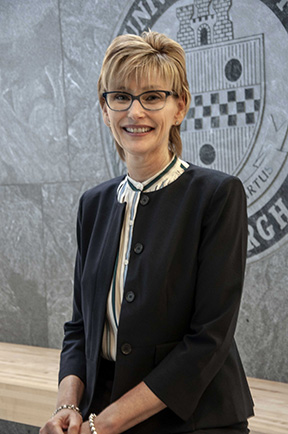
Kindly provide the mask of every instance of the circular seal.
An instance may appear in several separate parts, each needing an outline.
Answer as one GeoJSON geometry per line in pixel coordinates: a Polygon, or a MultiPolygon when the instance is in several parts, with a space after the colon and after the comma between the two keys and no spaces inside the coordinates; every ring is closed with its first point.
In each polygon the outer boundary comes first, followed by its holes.
{"type": "MultiPolygon", "coordinates": [[[[288,50],[288,0],[134,0],[129,3],[123,12],[113,36],[125,33],[140,34],[149,28],[166,34],[181,44],[186,52],[187,71],[192,99],[191,106],[181,127],[184,159],[198,165],[223,171],[238,176],[242,181],[247,195],[248,215],[248,262],[258,260],[279,248],[288,238],[288,121],[287,110],[288,90],[286,74],[288,67],[288,57],[283,55],[288,50]]],[[[108,130],[103,125],[101,132],[108,166],[111,176],[117,176],[125,170],[119,158],[108,130]]]]}

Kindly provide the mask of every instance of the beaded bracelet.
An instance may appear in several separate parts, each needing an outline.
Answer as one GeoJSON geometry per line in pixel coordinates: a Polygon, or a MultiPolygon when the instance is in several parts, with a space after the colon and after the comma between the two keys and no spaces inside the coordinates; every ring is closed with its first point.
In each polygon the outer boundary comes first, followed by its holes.
{"type": "Polygon", "coordinates": [[[97,434],[97,433],[94,423],[94,419],[96,416],[96,414],[92,413],[91,413],[89,417],[89,423],[91,434],[97,434]]]}
{"type": "Polygon", "coordinates": [[[82,417],[82,416],[81,412],[79,408],[72,404],[73,405],[67,404],[69,405],[63,405],[59,407],[53,412],[52,417],[53,417],[60,411],[64,409],[72,410],[76,412],[82,417]]]}

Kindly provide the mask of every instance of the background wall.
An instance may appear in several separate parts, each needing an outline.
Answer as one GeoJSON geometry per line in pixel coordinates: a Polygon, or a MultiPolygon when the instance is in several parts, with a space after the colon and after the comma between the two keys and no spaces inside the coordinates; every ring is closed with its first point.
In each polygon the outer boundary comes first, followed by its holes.
{"type": "MultiPolygon", "coordinates": [[[[75,226],[78,200],[84,190],[113,176],[122,170],[116,159],[101,121],[97,99],[97,80],[103,55],[107,46],[120,27],[132,6],[134,1],[82,0],[0,0],[0,246],[0,341],[60,348],[63,335],[63,322],[70,318],[75,241],[75,226]]],[[[287,273],[288,247],[285,236],[281,241],[248,263],[244,293],[237,332],[237,339],[247,375],[288,382],[287,361],[288,327],[287,323],[288,281],[287,273]]],[[[148,21],[147,9],[154,20],[151,26],[162,31],[161,17],[168,9],[193,4],[193,0],[184,2],[149,0],[135,3],[141,13],[134,17],[134,28],[148,21]]],[[[282,18],[288,15],[287,2],[250,0],[251,7],[263,7],[264,17],[286,35],[282,18]],[[272,2],[277,9],[272,13],[272,2]]],[[[234,0],[231,15],[236,25],[242,2],[234,0]]],[[[275,89],[287,87],[287,83],[280,80],[275,82],[275,89]]],[[[281,168],[282,179],[288,172],[284,162],[281,168]]],[[[282,111],[282,118],[287,121],[287,112],[282,111]]],[[[288,197],[288,191],[284,188],[283,197],[288,197]]],[[[287,217],[283,213],[282,220],[287,223],[287,217]]],[[[281,57],[280,46],[276,50],[281,57]]]]}

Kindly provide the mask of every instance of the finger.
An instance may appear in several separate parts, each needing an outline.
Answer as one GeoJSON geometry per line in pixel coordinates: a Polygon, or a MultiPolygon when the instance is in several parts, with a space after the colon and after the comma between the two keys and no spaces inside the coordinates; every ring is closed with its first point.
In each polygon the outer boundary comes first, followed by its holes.
{"type": "Polygon", "coordinates": [[[58,420],[50,419],[45,425],[45,426],[40,429],[39,433],[42,434],[63,434],[64,431],[62,429],[60,425],[59,427],[59,422],[58,420]]]}
{"type": "Polygon", "coordinates": [[[71,421],[68,427],[67,433],[70,434],[78,434],[80,433],[81,423],[78,422],[80,421],[74,421],[76,422],[72,421],[74,422],[71,421]]]}

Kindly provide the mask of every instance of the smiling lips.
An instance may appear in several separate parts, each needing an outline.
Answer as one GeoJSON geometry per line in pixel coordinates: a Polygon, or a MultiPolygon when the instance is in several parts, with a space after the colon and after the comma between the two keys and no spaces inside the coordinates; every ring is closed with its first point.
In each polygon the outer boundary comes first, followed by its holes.
{"type": "Polygon", "coordinates": [[[130,133],[137,133],[137,134],[141,133],[145,133],[150,131],[154,128],[148,127],[124,127],[124,130],[130,133]]]}

